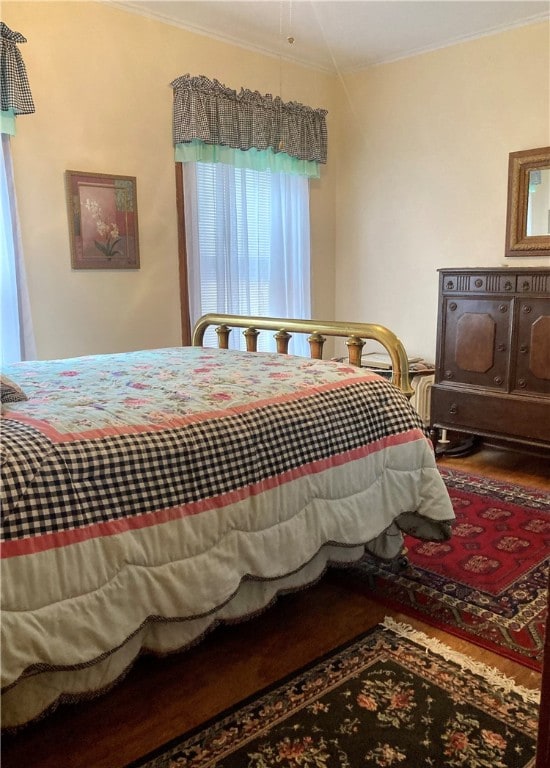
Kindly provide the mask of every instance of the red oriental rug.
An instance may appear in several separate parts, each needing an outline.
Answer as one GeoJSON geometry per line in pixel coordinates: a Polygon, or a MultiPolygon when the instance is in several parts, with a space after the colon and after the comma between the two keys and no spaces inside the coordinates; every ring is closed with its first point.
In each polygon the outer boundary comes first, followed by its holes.
{"type": "Polygon", "coordinates": [[[539,671],[542,664],[550,565],[550,495],[542,491],[439,467],[454,506],[456,521],[450,541],[441,543],[421,542],[406,536],[408,566],[396,572],[395,566],[381,565],[368,556],[350,569],[364,577],[375,576],[374,599],[539,671]]]}

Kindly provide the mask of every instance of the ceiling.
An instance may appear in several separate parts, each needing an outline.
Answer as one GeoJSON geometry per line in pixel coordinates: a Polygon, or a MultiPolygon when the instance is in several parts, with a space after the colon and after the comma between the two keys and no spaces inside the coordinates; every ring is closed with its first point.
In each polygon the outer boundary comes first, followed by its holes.
{"type": "Polygon", "coordinates": [[[299,62],[324,71],[345,72],[392,61],[525,24],[540,21],[550,16],[550,0],[321,0],[106,0],[119,7],[250,49],[299,62]]]}

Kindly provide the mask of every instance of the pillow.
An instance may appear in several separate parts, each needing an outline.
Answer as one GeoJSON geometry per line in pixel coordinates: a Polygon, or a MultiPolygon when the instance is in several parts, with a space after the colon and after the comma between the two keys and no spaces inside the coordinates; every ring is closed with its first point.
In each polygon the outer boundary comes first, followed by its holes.
{"type": "Polygon", "coordinates": [[[0,374],[0,385],[1,403],[11,403],[28,400],[28,398],[18,384],[17,384],[7,376],[0,374]]]}

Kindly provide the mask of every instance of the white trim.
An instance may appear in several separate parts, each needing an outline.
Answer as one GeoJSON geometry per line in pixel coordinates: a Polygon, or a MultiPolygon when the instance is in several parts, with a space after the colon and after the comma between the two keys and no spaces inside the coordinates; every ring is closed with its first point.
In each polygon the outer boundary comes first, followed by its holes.
{"type": "Polygon", "coordinates": [[[445,659],[454,663],[464,669],[484,678],[493,686],[506,692],[516,694],[525,701],[536,704],[540,704],[540,690],[527,688],[518,684],[513,679],[506,676],[498,670],[452,649],[437,639],[429,636],[407,624],[395,621],[392,617],[386,616],[381,624],[384,628],[390,630],[399,636],[406,638],[417,644],[422,646],[428,651],[439,655],[445,659]]]}
{"type": "Polygon", "coordinates": [[[396,56],[381,59],[368,65],[351,68],[345,71],[348,73],[358,72],[368,68],[396,62],[405,59],[433,52],[454,46],[513,30],[518,28],[544,22],[550,18],[550,11],[532,16],[513,23],[493,27],[482,32],[464,35],[453,38],[441,43],[410,50],[396,56]]]}
{"type": "MultiPolygon", "coordinates": [[[[159,12],[153,11],[149,8],[141,8],[130,0],[97,0],[101,3],[121,10],[139,15],[222,42],[263,55],[293,63],[315,70],[331,74],[353,74],[371,68],[432,52],[463,43],[468,42],[548,20],[550,16],[550,10],[510,23],[492,27],[481,32],[463,35],[432,45],[407,50],[399,54],[381,58],[376,60],[353,66],[339,68],[332,55],[331,65],[324,65],[304,60],[294,56],[283,56],[280,51],[269,50],[260,45],[249,43],[231,36],[210,31],[206,28],[195,24],[180,21],[159,12]]],[[[327,45],[330,54],[330,47],[327,45]]]]}
{"type": "Polygon", "coordinates": [[[320,71],[330,74],[335,74],[332,66],[325,66],[306,61],[297,57],[287,56],[252,43],[248,43],[226,34],[222,34],[211,31],[206,28],[187,22],[182,22],[167,15],[139,7],[129,0],[97,0],[104,4],[110,6],[176,27],[226,44],[230,44],[243,49],[279,60],[300,65],[316,71],[320,71]]]}

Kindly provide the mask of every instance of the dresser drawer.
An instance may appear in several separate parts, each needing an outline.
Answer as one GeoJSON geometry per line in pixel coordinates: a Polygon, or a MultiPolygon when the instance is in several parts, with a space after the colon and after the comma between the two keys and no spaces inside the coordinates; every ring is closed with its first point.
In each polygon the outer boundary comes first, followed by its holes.
{"type": "Polygon", "coordinates": [[[544,273],[540,273],[521,275],[517,275],[517,294],[544,294],[547,296],[550,291],[550,273],[544,273]]]}
{"type": "Polygon", "coordinates": [[[475,434],[508,437],[550,444],[550,398],[537,398],[517,397],[492,393],[488,394],[465,389],[453,389],[435,385],[431,388],[431,425],[475,434]]]}
{"type": "Polygon", "coordinates": [[[505,273],[481,273],[454,274],[452,273],[446,273],[443,278],[442,287],[443,293],[447,294],[462,293],[475,294],[480,293],[491,294],[495,293],[500,294],[515,293],[517,284],[515,274],[505,273]]]}

